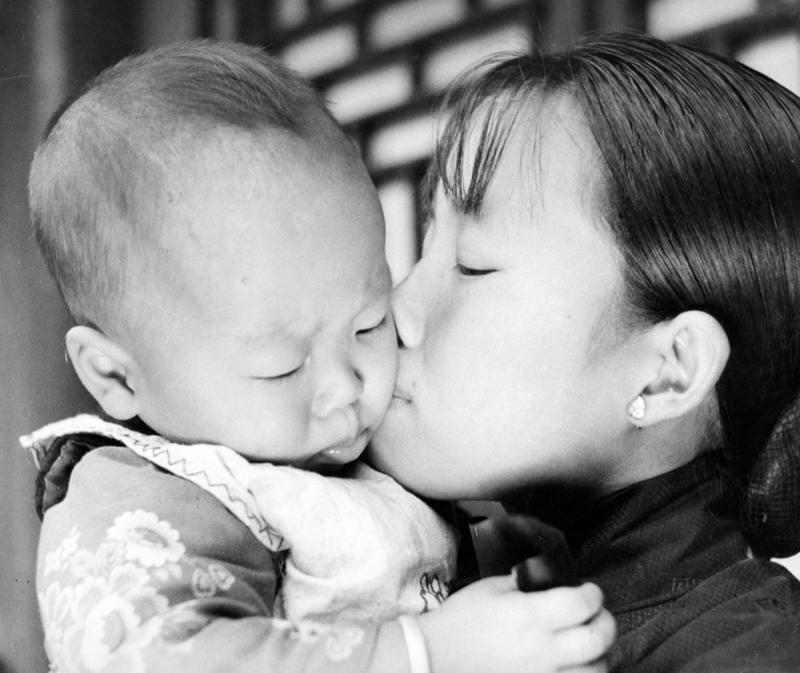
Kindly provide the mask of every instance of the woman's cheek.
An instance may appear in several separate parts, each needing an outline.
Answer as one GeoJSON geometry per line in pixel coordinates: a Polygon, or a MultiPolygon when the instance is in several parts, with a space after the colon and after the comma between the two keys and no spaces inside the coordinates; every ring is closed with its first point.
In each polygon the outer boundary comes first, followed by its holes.
{"type": "Polygon", "coordinates": [[[426,381],[435,393],[428,402],[431,408],[427,411],[435,416],[433,420],[438,416],[448,420],[447,427],[448,432],[463,428],[465,419],[482,412],[482,408],[489,400],[484,400],[484,392],[490,383],[490,369],[488,365],[488,353],[482,353],[474,334],[470,332],[468,325],[463,325],[456,331],[441,332],[436,340],[434,348],[427,352],[424,361],[426,381]]]}

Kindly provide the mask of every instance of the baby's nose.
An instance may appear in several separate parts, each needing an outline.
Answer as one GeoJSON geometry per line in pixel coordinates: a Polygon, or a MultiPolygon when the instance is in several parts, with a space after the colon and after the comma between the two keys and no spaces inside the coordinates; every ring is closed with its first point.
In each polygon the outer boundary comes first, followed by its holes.
{"type": "Polygon", "coordinates": [[[364,385],[361,375],[355,368],[340,366],[332,369],[325,378],[316,395],[312,405],[312,412],[319,418],[324,418],[339,410],[355,404],[364,393],[364,385]]]}

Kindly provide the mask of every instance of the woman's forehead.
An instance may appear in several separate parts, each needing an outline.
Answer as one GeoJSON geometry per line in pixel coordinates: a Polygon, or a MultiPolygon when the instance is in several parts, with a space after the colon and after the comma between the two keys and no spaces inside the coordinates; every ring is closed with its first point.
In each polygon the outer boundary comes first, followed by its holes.
{"type": "Polygon", "coordinates": [[[570,162],[569,168],[575,173],[575,184],[582,185],[585,198],[595,197],[598,186],[603,184],[603,165],[599,150],[584,115],[572,96],[562,90],[544,93],[534,91],[523,97],[500,94],[484,102],[465,122],[458,135],[445,138],[449,152],[443,161],[439,162],[440,172],[432,176],[432,203],[440,191],[455,210],[468,215],[479,215],[487,199],[504,200],[513,192],[526,194],[529,198],[540,198],[544,191],[544,182],[564,173],[564,159],[578,152],[579,160],[570,162]]]}

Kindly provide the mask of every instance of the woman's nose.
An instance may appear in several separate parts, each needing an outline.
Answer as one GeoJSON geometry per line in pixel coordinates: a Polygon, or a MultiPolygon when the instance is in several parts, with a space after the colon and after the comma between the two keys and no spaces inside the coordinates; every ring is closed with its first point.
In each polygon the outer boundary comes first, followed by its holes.
{"type": "Polygon", "coordinates": [[[318,389],[312,404],[312,413],[319,418],[324,418],[339,410],[352,406],[360,399],[364,392],[364,384],[362,374],[349,362],[331,362],[322,375],[318,389]]]}
{"type": "Polygon", "coordinates": [[[421,344],[424,333],[424,317],[422,304],[419,298],[420,264],[418,263],[404,281],[393,290],[392,301],[392,308],[398,339],[398,347],[407,349],[416,348],[421,344]]]}

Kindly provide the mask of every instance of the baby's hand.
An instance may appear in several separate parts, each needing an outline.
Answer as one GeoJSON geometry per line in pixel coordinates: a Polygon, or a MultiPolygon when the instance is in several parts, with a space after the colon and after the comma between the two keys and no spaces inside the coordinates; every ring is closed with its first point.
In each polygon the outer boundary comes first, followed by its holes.
{"type": "Polygon", "coordinates": [[[428,645],[432,671],[439,673],[454,671],[461,673],[538,673],[566,672],[599,673],[607,670],[603,657],[613,641],[616,629],[613,617],[602,605],[603,600],[601,590],[595,584],[585,584],[579,587],[562,587],[539,592],[524,593],[517,590],[513,576],[485,578],[452,595],[440,608],[421,616],[421,621],[428,645]]]}

